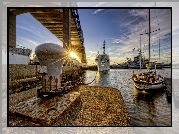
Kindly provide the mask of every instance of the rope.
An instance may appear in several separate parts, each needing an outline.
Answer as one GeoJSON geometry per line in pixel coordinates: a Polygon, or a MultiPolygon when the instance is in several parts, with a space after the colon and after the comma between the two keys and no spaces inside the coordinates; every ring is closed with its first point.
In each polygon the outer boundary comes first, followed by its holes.
{"type": "Polygon", "coordinates": [[[85,83],[83,84],[87,85],[92,83],[96,78],[98,71],[97,71],[95,76],[94,79],[90,82],[85,84],[85,83]]]}

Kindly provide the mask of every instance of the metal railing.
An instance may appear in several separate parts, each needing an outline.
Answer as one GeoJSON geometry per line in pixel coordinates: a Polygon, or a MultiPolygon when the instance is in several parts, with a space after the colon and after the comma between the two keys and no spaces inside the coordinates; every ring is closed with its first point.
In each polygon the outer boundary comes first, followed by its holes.
{"type": "Polygon", "coordinates": [[[83,46],[84,41],[83,32],[83,31],[81,27],[79,17],[78,10],[76,9],[71,9],[73,18],[75,22],[77,29],[80,39],[80,40],[83,46]]]}

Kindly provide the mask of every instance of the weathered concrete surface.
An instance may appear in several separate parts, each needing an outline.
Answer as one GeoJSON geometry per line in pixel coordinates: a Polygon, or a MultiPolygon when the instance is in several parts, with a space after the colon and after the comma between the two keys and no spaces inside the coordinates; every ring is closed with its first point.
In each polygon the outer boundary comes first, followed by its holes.
{"type": "Polygon", "coordinates": [[[41,98],[34,97],[28,100],[27,100],[9,108],[9,111],[10,115],[16,115],[27,118],[28,119],[36,123],[38,123],[44,126],[48,126],[52,125],[58,121],[66,110],[68,110],[75,102],[79,96],[79,93],[75,92],[71,92],[62,96],[61,97],[57,96],[53,98],[39,99],[41,98]]]}
{"type": "Polygon", "coordinates": [[[20,92],[12,93],[14,94],[9,94],[9,105],[11,106],[16,105],[21,102],[25,101],[36,96],[37,96],[37,89],[39,89],[43,87],[41,86],[37,86],[37,87],[24,91],[20,92]]]}
{"type": "Polygon", "coordinates": [[[82,85],[79,88],[80,97],[82,102],[82,108],[77,118],[74,123],[74,126],[130,126],[129,121],[130,117],[124,102],[121,94],[120,91],[114,88],[107,87],[93,86],[82,85]]]}
{"type": "Polygon", "coordinates": [[[27,78],[31,78],[36,76],[36,70],[38,73],[39,68],[40,70],[40,65],[37,65],[37,71],[36,69],[36,65],[30,65],[14,64],[10,64],[9,67],[9,78],[11,81],[16,80],[27,78]]]}
{"type": "Polygon", "coordinates": [[[40,79],[39,79],[35,77],[31,78],[21,79],[19,80],[9,81],[9,94],[14,94],[12,93],[20,92],[24,90],[31,89],[40,85],[41,85],[41,83],[40,79]]]}
{"type": "MultiPolygon", "coordinates": [[[[95,86],[81,85],[63,98],[56,97],[52,99],[48,100],[44,100],[43,102],[35,97],[23,102],[19,103],[18,101],[15,106],[10,107],[10,113],[17,113],[9,116],[11,126],[39,126],[39,124],[42,126],[99,126],[130,126],[129,122],[130,118],[126,107],[121,94],[117,89],[106,87],[95,86]],[[70,99],[69,98],[69,94],[73,94],[74,92],[78,94],[74,102],[67,108],[68,103],[70,99]],[[65,109],[66,106],[66,110],[60,113],[60,111],[55,111],[58,109],[65,109]],[[64,102],[67,101],[67,103],[64,102]]],[[[18,96],[16,94],[16,99],[18,96]]],[[[13,96],[11,95],[10,99],[13,96]]],[[[13,104],[12,100],[11,105],[13,104]]],[[[23,93],[24,91],[19,93],[23,93]]],[[[25,97],[24,93],[23,97],[25,97]]]]}
{"type": "Polygon", "coordinates": [[[12,115],[10,116],[9,117],[9,126],[42,126],[40,124],[36,123],[33,122],[28,120],[28,118],[19,117],[19,116],[12,115]]]}

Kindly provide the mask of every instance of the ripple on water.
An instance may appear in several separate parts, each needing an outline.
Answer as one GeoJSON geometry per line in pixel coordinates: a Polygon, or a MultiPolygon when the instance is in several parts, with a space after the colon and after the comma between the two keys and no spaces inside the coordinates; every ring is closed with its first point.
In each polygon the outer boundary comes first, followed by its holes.
{"type": "MultiPolygon", "coordinates": [[[[111,69],[111,70],[105,73],[97,73],[97,75],[96,75],[96,71],[89,71],[87,70],[84,77],[84,82],[87,83],[91,82],[95,77],[95,82],[94,80],[90,85],[95,85],[107,87],[112,87],[116,88],[120,91],[129,112],[131,118],[131,122],[132,126],[171,126],[171,104],[167,102],[166,97],[164,92],[150,93],[140,91],[134,88],[133,83],[131,79],[133,71],[132,69],[111,69]]],[[[171,69],[166,69],[162,70],[162,69],[157,71],[163,76],[169,78],[171,77],[171,69]]],[[[135,74],[136,73],[140,70],[134,70],[135,74]]]]}

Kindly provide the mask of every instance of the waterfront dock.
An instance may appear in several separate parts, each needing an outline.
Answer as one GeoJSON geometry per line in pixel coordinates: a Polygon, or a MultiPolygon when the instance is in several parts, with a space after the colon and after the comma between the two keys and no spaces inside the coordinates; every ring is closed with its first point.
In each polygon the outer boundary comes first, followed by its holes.
{"type": "MultiPolygon", "coordinates": [[[[18,93],[17,92],[15,97],[13,94],[9,96],[10,100],[10,107],[9,111],[10,115],[9,118],[10,126],[130,126],[129,122],[130,118],[129,119],[129,114],[126,107],[120,92],[116,89],[107,87],[94,86],[82,85],[70,92],[64,95],[55,97],[50,99],[46,99],[42,101],[41,99],[36,97],[34,92],[30,99],[26,99],[26,95],[22,93],[28,91],[25,91],[18,93]],[[14,100],[18,99],[19,100],[15,103],[12,102],[12,96],[14,100]],[[59,106],[61,108],[58,110],[59,106]]],[[[34,89],[29,89],[29,92],[34,91],[34,89]]]]}

